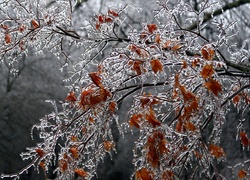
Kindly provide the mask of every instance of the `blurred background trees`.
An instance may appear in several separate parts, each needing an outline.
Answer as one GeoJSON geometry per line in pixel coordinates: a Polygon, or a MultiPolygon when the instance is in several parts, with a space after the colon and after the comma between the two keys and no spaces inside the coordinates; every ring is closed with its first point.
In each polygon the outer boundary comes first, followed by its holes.
{"type": "MultiPolygon", "coordinates": [[[[0,65],[0,96],[1,100],[0,107],[0,148],[0,154],[2,154],[0,161],[0,172],[8,173],[17,171],[26,164],[18,155],[27,148],[34,145],[36,141],[32,141],[30,137],[30,130],[33,125],[38,122],[39,118],[51,112],[53,108],[46,100],[50,99],[54,100],[58,103],[66,97],[68,90],[65,86],[69,85],[64,80],[70,77],[62,70],[70,66],[70,59],[74,59],[74,63],[78,62],[82,53],[80,48],[71,45],[67,39],[64,42],[63,52],[66,54],[60,54],[60,61],[50,52],[41,54],[37,54],[35,49],[30,49],[27,55],[18,58],[18,62],[11,65],[8,63],[8,59],[3,59],[0,65]],[[19,70],[15,73],[15,69],[19,70]]],[[[127,15],[128,24],[132,24],[139,29],[143,28],[141,22],[154,23],[153,12],[156,7],[156,1],[150,0],[143,2],[139,0],[134,1],[132,0],[121,1],[111,0],[79,0],[74,8],[73,14],[73,25],[77,33],[82,36],[86,35],[85,29],[83,28],[84,20],[93,18],[93,16],[103,12],[107,12],[108,7],[120,7],[128,4],[137,8],[133,14],[127,15]]],[[[249,52],[250,24],[248,20],[249,15],[250,1],[246,0],[231,1],[229,0],[220,0],[221,8],[216,10],[217,14],[203,14],[206,23],[212,21],[203,30],[207,39],[215,39],[215,35],[218,30],[213,24],[212,16],[221,21],[238,23],[235,26],[236,37],[227,44],[234,44],[239,48],[243,49],[248,57],[244,62],[249,63],[250,54],[249,52]]],[[[132,158],[133,140],[134,136],[126,134],[127,138],[114,135],[118,153],[113,155],[112,160],[107,156],[105,164],[100,164],[99,175],[99,179],[128,179],[133,171],[132,158]]],[[[228,164],[236,164],[244,159],[250,159],[249,151],[241,151],[242,148],[240,142],[235,141],[237,133],[235,127],[238,125],[239,113],[236,108],[232,106],[232,110],[227,116],[227,122],[223,129],[222,142],[222,146],[226,148],[228,159],[228,164]]],[[[200,0],[189,0],[189,2],[198,11],[204,1],[200,0]]],[[[245,128],[249,133],[250,127],[250,119],[249,109],[245,119],[245,128]]],[[[37,175],[21,176],[25,179],[37,179],[37,175]]],[[[125,38],[129,35],[125,26],[121,33],[125,38]]],[[[178,19],[181,25],[185,25],[185,20],[178,16],[178,19]]],[[[129,104],[123,103],[122,105],[124,109],[128,109],[129,104]]],[[[48,7],[52,5],[56,1],[48,1],[48,7]]],[[[122,117],[127,117],[124,121],[129,117],[121,111],[122,117]]],[[[105,52],[100,54],[100,58],[105,56],[105,52]]],[[[177,2],[170,1],[174,7],[177,2]]],[[[40,140],[35,134],[35,140],[40,140]]],[[[114,125],[114,131],[118,131],[114,125]]],[[[195,28],[195,25],[189,29],[195,28]]],[[[40,179],[44,178],[42,174],[40,179]]]]}

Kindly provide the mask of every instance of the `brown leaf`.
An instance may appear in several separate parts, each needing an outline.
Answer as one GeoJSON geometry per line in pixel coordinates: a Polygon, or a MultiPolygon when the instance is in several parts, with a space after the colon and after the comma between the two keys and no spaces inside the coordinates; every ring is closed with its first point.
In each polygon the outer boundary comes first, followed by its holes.
{"type": "Polygon", "coordinates": [[[113,148],[114,144],[110,141],[104,141],[103,143],[105,151],[110,152],[111,148],[113,148]]]}
{"type": "Polygon", "coordinates": [[[140,125],[140,120],[142,117],[142,115],[140,114],[135,114],[130,118],[129,122],[130,124],[130,128],[132,128],[134,126],[139,129],[140,127],[139,123],[140,125]]]}
{"type": "Polygon", "coordinates": [[[36,20],[32,19],[31,22],[31,23],[34,29],[35,27],[35,29],[38,28],[40,26],[38,22],[36,20]]]}
{"type": "Polygon", "coordinates": [[[216,145],[212,144],[210,144],[209,149],[210,153],[216,158],[218,159],[226,156],[225,152],[224,152],[223,148],[220,147],[216,145]]]}
{"type": "Polygon", "coordinates": [[[6,33],[5,36],[5,40],[6,44],[10,44],[11,42],[11,35],[8,33],[6,33]]]}
{"type": "Polygon", "coordinates": [[[238,171],[238,176],[240,180],[246,178],[247,174],[248,173],[244,170],[242,169],[238,171]]]}
{"type": "Polygon", "coordinates": [[[155,42],[158,44],[160,44],[161,41],[160,34],[156,34],[155,37],[155,42]]]}
{"type": "Polygon", "coordinates": [[[160,126],[161,124],[161,122],[160,121],[156,119],[155,114],[152,108],[150,108],[149,114],[146,114],[146,120],[151,124],[152,124],[155,129],[156,126],[160,126]]]}
{"type": "Polygon", "coordinates": [[[152,33],[158,29],[158,26],[155,24],[148,24],[147,27],[150,33],[152,33]]]}
{"type": "Polygon", "coordinates": [[[109,8],[108,13],[108,14],[114,16],[114,17],[118,17],[119,15],[117,11],[111,10],[109,8]]]}
{"type": "Polygon", "coordinates": [[[43,157],[45,153],[44,152],[41,148],[37,148],[39,149],[36,149],[36,153],[40,156],[38,157],[43,157]]]}
{"type": "Polygon", "coordinates": [[[205,83],[205,88],[206,86],[208,90],[213,92],[217,97],[220,91],[221,92],[222,92],[222,88],[220,83],[217,81],[213,79],[210,79],[209,81],[205,83]]]}
{"type": "Polygon", "coordinates": [[[145,168],[143,168],[138,171],[136,171],[135,175],[135,179],[138,180],[153,180],[153,173],[147,169],[145,168]]]}
{"type": "Polygon", "coordinates": [[[243,146],[247,146],[250,145],[250,139],[248,138],[246,133],[244,132],[240,132],[240,139],[243,146]]]}
{"type": "Polygon", "coordinates": [[[78,153],[78,149],[75,147],[71,147],[70,150],[71,155],[72,153],[73,158],[78,159],[79,157],[78,153]]]}
{"type": "Polygon", "coordinates": [[[103,87],[101,80],[101,78],[98,74],[97,72],[91,72],[93,73],[89,73],[90,78],[91,78],[95,85],[101,88],[103,87]]]}
{"type": "Polygon", "coordinates": [[[77,168],[79,169],[75,169],[74,172],[79,175],[79,176],[84,177],[88,176],[88,173],[81,168],[77,168]]]}
{"type": "Polygon", "coordinates": [[[202,55],[204,59],[208,60],[212,60],[215,54],[214,48],[213,50],[212,48],[207,46],[208,45],[206,45],[202,47],[201,52],[202,55]]]}
{"type": "Polygon", "coordinates": [[[75,94],[75,92],[71,91],[67,97],[66,98],[67,101],[74,102],[78,99],[77,98],[75,94]]]}
{"type": "Polygon", "coordinates": [[[150,65],[151,63],[152,70],[153,70],[155,74],[159,71],[163,71],[163,66],[161,62],[157,59],[153,59],[152,61],[151,59],[150,65]]]}
{"type": "Polygon", "coordinates": [[[212,64],[206,64],[203,68],[201,72],[200,73],[200,74],[205,80],[208,76],[210,79],[210,76],[211,78],[214,73],[213,66],[212,64]]]}
{"type": "Polygon", "coordinates": [[[117,108],[117,103],[113,101],[111,103],[110,101],[109,107],[109,111],[114,112],[115,112],[116,106],[117,108]]]}

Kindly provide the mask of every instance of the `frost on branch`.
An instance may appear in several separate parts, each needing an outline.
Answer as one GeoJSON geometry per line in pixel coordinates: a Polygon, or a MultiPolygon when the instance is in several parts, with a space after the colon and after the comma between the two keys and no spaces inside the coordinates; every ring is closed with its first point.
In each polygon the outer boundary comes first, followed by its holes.
{"type": "MultiPolygon", "coordinates": [[[[131,177],[138,179],[177,179],[183,177],[186,172],[190,177],[210,178],[225,176],[216,171],[218,164],[226,160],[228,151],[221,146],[221,139],[222,127],[226,122],[225,117],[231,102],[242,109],[242,117],[249,106],[249,72],[230,60],[237,58],[231,51],[232,46],[228,45],[228,49],[224,47],[230,37],[234,37],[233,24],[215,20],[213,24],[218,30],[216,38],[211,40],[205,36],[206,26],[203,21],[206,13],[212,14],[220,6],[216,3],[206,1],[200,4],[198,11],[189,4],[179,0],[175,5],[163,1],[158,3],[158,8],[155,12],[154,23],[142,22],[139,29],[125,16],[129,16],[129,9],[138,9],[129,5],[119,9],[111,8],[106,12],[97,14],[87,23],[83,23],[84,35],[79,35],[72,25],[72,1],[62,1],[62,6],[52,6],[30,17],[33,11],[24,8],[25,4],[10,1],[6,4],[13,6],[18,15],[23,13],[27,15],[21,17],[23,22],[13,22],[8,25],[3,22],[2,27],[4,35],[2,57],[21,51],[17,48],[17,44],[23,41],[22,45],[59,51],[71,64],[66,68],[71,75],[66,81],[70,83],[69,92],[62,104],[63,110],[59,112],[53,101],[54,112],[40,119],[40,123],[34,126],[40,133],[41,143],[22,154],[23,160],[32,159],[31,165],[27,166],[25,170],[32,166],[41,167],[47,173],[51,170],[50,166],[56,165],[55,173],[58,179],[71,179],[75,177],[90,179],[95,176],[98,164],[102,162],[107,155],[111,156],[116,151],[116,147],[111,126],[115,124],[121,135],[130,131],[137,131],[139,134],[135,143],[133,160],[134,172],[131,177]],[[83,50],[80,60],[73,60],[65,53],[63,43],[65,39],[83,50]],[[119,105],[123,102],[130,102],[130,108],[126,109],[127,119],[119,116],[119,105]],[[53,16],[48,12],[56,10],[57,14],[53,16]]],[[[240,142],[244,148],[250,145],[246,130],[244,128],[244,121],[240,121],[237,130],[240,142]]],[[[247,177],[246,170],[241,169],[238,174],[239,178],[247,177]]],[[[2,177],[17,177],[25,171],[21,170],[18,174],[2,175],[2,177]]],[[[38,4],[42,7],[47,4],[38,4]]],[[[242,61],[238,59],[234,62],[242,61]]]]}

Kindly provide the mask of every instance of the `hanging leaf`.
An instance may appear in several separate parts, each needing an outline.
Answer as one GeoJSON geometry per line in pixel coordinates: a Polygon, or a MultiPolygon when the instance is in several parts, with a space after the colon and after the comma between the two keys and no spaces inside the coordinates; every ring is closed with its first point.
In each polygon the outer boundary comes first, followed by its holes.
{"type": "Polygon", "coordinates": [[[11,35],[8,33],[6,33],[5,36],[5,40],[6,44],[10,44],[11,42],[11,35]]]}
{"type": "Polygon", "coordinates": [[[95,85],[99,87],[103,87],[101,80],[101,77],[99,76],[97,72],[91,72],[93,73],[89,73],[90,78],[91,78],[95,85]]]}
{"type": "Polygon", "coordinates": [[[154,111],[151,107],[149,113],[150,114],[146,114],[146,120],[151,124],[152,124],[155,129],[156,126],[160,126],[161,124],[161,122],[156,119],[154,111]]]}
{"type": "Polygon", "coordinates": [[[202,47],[201,52],[202,55],[204,59],[208,60],[212,60],[214,57],[215,53],[214,49],[213,49],[210,47],[206,45],[202,47]]]}
{"type": "Polygon", "coordinates": [[[41,148],[37,148],[39,149],[36,149],[36,153],[40,156],[38,157],[43,157],[45,153],[44,152],[41,148]]]}
{"type": "Polygon", "coordinates": [[[211,64],[206,64],[203,68],[201,72],[200,73],[201,76],[205,79],[209,77],[209,78],[212,77],[213,73],[214,75],[213,65],[211,64]]]}
{"type": "Polygon", "coordinates": [[[246,178],[247,176],[247,172],[244,170],[242,169],[238,171],[238,176],[240,180],[246,178]]]}
{"type": "Polygon", "coordinates": [[[210,144],[209,149],[210,153],[216,158],[218,159],[226,156],[225,152],[224,152],[223,148],[220,147],[216,145],[212,144],[210,144]]]}
{"type": "Polygon", "coordinates": [[[113,10],[110,10],[109,8],[108,13],[108,14],[114,16],[114,17],[118,17],[119,16],[118,12],[117,12],[113,10]]]}
{"type": "Polygon", "coordinates": [[[153,173],[147,169],[145,168],[143,168],[138,171],[136,171],[135,175],[135,179],[138,180],[153,180],[153,173]]]}
{"type": "Polygon", "coordinates": [[[240,132],[240,139],[243,146],[247,146],[250,145],[250,139],[248,138],[246,133],[244,132],[240,132]]]}
{"type": "Polygon", "coordinates": [[[110,141],[104,141],[103,144],[105,151],[110,152],[111,148],[113,148],[114,144],[110,141]]]}
{"type": "Polygon", "coordinates": [[[159,27],[155,24],[148,24],[147,27],[150,33],[151,33],[155,32],[158,28],[159,27]]]}
{"type": "Polygon", "coordinates": [[[117,108],[117,103],[113,101],[111,103],[110,101],[109,107],[109,111],[114,112],[115,112],[116,106],[117,108]]]}
{"type": "Polygon", "coordinates": [[[39,27],[39,23],[35,20],[33,19],[32,18],[31,23],[34,29],[38,28],[39,27]]]}
{"type": "Polygon", "coordinates": [[[79,169],[75,169],[74,172],[78,175],[82,177],[84,177],[88,176],[88,173],[81,168],[77,168],[79,169]]]}
{"type": "Polygon", "coordinates": [[[163,66],[161,62],[157,59],[153,59],[152,61],[151,59],[150,65],[151,63],[152,70],[153,70],[155,74],[159,71],[163,71],[163,66]]]}
{"type": "Polygon", "coordinates": [[[66,96],[66,100],[73,103],[73,102],[77,101],[77,96],[76,98],[75,92],[71,91],[67,97],[66,96]]]}
{"type": "Polygon", "coordinates": [[[130,118],[129,122],[130,124],[130,128],[132,128],[134,126],[139,129],[140,127],[139,123],[140,125],[140,119],[142,118],[142,114],[135,114],[130,118]]]}
{"type": "Polygon", "coordinates": [[[78,159],[79,157],[78,153],[78,149],[75,147],[71,147],[70,150],[71,155],[72,153],[73,158],[78,159]]]}
{"type": "Polygon", "coordinates": [[[213,92],[213,95],[214,93],[217,97],[220,91],[221,92],[222,92],[222,88],[220,83],[217,81],[213,79],[210,79],[209,81],[205,83],[205,88],[206,86],[208,90],[213,92]]]}
{"type": "Polygon", "coordinates": [[[65,159],[61,159],[59,162],[59,166],[61,171],[64,172],[68,167],[68,163],[65,159]]]}

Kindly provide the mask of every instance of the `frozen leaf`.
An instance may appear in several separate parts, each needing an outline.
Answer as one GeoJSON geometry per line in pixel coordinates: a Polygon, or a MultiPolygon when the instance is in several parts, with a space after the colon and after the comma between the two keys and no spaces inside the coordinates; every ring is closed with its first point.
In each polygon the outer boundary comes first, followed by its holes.
{"type": "Polygon", "coordinates": [[[68,167],[68,163],[65,159],[61,159],[59,162],[59,166],[61,171],[64,172],[68,167]]]}
{"type": "Polygon", "coordinates": [[[109,111],[114,112],[115,112],[116,106],[117,108],[117,103],[113,101],[111,103],[110,101],[109,107],[109,111]]]}
{"type": "Polygon", "coordinates": [[[108,14],[114,16],[114,17],[118,17],[119,16],[118,12],[110,9],[108,10],[108,14]]]}
{"type": "Polygon", "coordinates": [[[210,47],[206,45],[202,47],[201,52],[202,55],[204,59],[208,60],[212,60],[215,54],[214,48],[213,50],[211,47],[210,47]]]}
{"type": "Polygon", "coordinates": [[[213,73],[214,75],[213,65],[211,64],[206,64],[203,68],[201,72],[200,73],[201,75],[204,79],[212,77],[213,73]]]}
{"type": "Polygon", "coordinates": [[[98,18],[98,22],[100,23],[104,23],[105,21],[105,16],[103,15],[99,15],[98,18]]]}
{"type": "Polygon", "coordinates": [[[114,144],[110,141],[104,141],[103,143],[105,151],[110,152],[111,148],[113,148],[114,144]]]}
{"type": "Polygon", "coordinates": [[[33,19],[32,18],[31,23],[34,29],[38,28],[39,27],[39,23],[35,20],[33,19]]]}
{"type": "Polygon", "coordinates": [[[142,99],[141,97],[140,101],[142,108],[146,108],[144,107],[147,106],[152,107],[152,106],[160,103],[157,99],[156,97],[149,95],[151,94],[147,95],[145,94],[147,93],[144,93],[142,99]]]}
{"type": "Polygon", "coordinates": [[[189,131],[195,131],[196,130],[196,126],[191,122],[187,122],[186,125],[186,129],[189,131]]]}
{"type": "Polygon", "coordinates": [[[45,162],[43,161],[42,160],[39,164],[39,166],[43,169],[45,169],[45,162]]]}
{"type": "Polygon", "coordinates": [[[219,92],[222,92],[222,88],[220,83],[217,81],[213,79],[211,79],[205,83],[205,88],[206,86],[208,90],[213,92],[213,95],[214,93],[217,97],[219,94],[219,92]]]}
{"type": "Polygon", "coordinates": [[[240,139],[243,146],[247,146],[250,145],[250,139],[248,138],[246,133],[244,132],[240,132],[240,139]]]}
{"type": "Polygon", "coordinates": [[[156,126],[160,126],[161,124],[161,122],[160,121],[156,119],[154,111],[151,107],[149,113],[146,114],[146,119],[152,126],[153,124],[154,129],[156,126]]]}
{"type": "Polygon", "coordinates": [[[5,36],[5,40],[6,44],[10,44],[11,42],[11,35],[8,33],[6,33],[5,36]]]}
{"type": "Polygon", "coordinates": [[[210,144],[209,149],[210,153],[216,158],[218,159],[226,156],[225,152],[224,152],[223,148],[220,147],[214,144],[210,144]]]}
{"type": "Polygon", "coordinates": [[[103,87],[101,80],[101,77],[99,76],[97,72],[91,72],[93,73],[89,73],[90,78],[91,78],[95,85],[99,87],[103,87]]]}
{"type": "Polygon", "coordinates": [[[41,148],[37,148],[39,149],[36,149],[36,153],[40,156],[38,157],[43,157],[45,153],[44,152],[41,148]]]}
{"type": "Polygon", "coordinates": [[[234,104],[238,104],[240,100],[240,95],[235,95],[237,96],[234,96],[232,100],[234,104]]]}
{"type": "Polygon", "coordinates": [[[147,169],[145,168],[143,168],[138,171],[136,171],[135,175],[135,179],[138,180],[153,180],[153,173],[147,169]]]}
{"type": "Polygon", "coordinates": [[[163,71],[163,66],[161,62],[159,62],[161,61],[157,59],[153,59],[152,61],[151,59],[150,65],[151,63],[152,70],[153,70],[155,74],[159,71],[163,71]]]}
{"type": "Polygon", "coordinates": [[[84,177],[88,176],[88,173],[81,168],[77,168],[79,169],[75,169],[74,172],[78,175],[82,177],[84,177]]]}
{"type": "Polygon", "coordinates": [[[108,16],[105,16],[105,22],[107,23],[109,23],[113,22],[113,18],[108,16]]]}
{"type": "Polygon", "coordinates": [[[141,61],[129,61],[129,65],[132,65],[132,70],[136,71],[137,76],[138,75],[141,75],[143,70],[144,73],[145,71],[145,70],[142,66],[143,62],[141,61]]]}
{"type": "Polygon", "coordinates": [[[129,121],[131,129],[134,125],[136,128],[140,128],[140,120],[142,117],[142,115],[140,114],[134,114],[130,119],[129,121]]]}
{"type": "Polygon", "coordinates": [[[244,170],[242,169],[238,171],[238,176],[240,180],[246,178],[247,176],[247,172],[244,170]]]}
{"type": "Polygon", "coordinates": [[[22,33],[23,33],[26,28],[26,26],[22,24],[20,24],[18,28],[19,32],[22,33]]]}
{"type": "Polygon", "coordinates": [[[71,147],[70,150],[71,155],[72,153],[73,158],[78,159],[79,157],[78,153],[78,149],[75,147],[71,147]]]}
{"type": "Polygon", "coordinates": [[[155,24],[148,24],[147,27],[149,32],[151,33],[155,32],[158,28],[159,27],[155,24]]]}
{"type": "Polygon", "coordinates": [[[67,101],[71,102],[75,102],[77,99],[76,94],[75,96],[75,92],[71,91],[67,97],[66,98],[67,101]]]}

